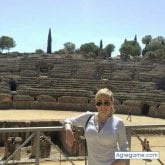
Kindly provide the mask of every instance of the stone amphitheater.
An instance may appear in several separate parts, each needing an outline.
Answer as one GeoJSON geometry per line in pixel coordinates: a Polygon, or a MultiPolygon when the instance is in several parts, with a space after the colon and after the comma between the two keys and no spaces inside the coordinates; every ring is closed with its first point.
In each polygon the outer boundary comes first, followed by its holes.
{"type": "MultiPolygon", "coordinates": [[[[115,97],[115,109],[117,114],[127,114],[130,109],[133,115],[146,116],[165,119],[165,91],[158,88],[158,81],[165,76],[165,60],[149,60],[142,58],[131,59],[126,62],[119,58],[114,58],[106,60],[100,59],[82,59],[68,58],[68,55],[65,59],[54,54],[49,55],[45,54],[41,55],[37,54],[11,54],[9,55],[0,55],[0,110],[11,110],[15,109],[20,110],[30,109],[51,110],[79,111],[80,112],[89,110],[91,111],[95,111],[94,98],[96,92],[99,88],[106,87],[110,88],[113,92],[115,97]]],[[[10,120],[7,116],[7,120],[2,117],[0,124],[0,128],[9,127],[50,126],[58,126],[62,124],[58,119],[42,120],[31,120],[33,119],[19,121],[15,120],[10,120]]],[[[64,142],[64,135],[53,133],[48,134],[52,139],[56,139],[60,140],[66,150],[64,142]]],[[[79,144],[77,142],[71,152],[73,155],[81,155],[80,152],[79,144]]],[[[27,134],[23,133],[20,137],[25,141],[27,134]]],[[[4,144],[4,138],[0,135],[0,144],[4,144]]]]}
{"type": "Polygon", "coordinates": [[[41,55],[37,54],[25,54],[15,55],[9,54],[11,55],[0,55],[0,109],[52,109],[71,110],[80,111],[95,110],[94,99],[95,92],[102,87],[108,87],[114,92],[116,113],[128,114],[128,110],[132,110],[132,114],[139,115],[145,115],[154,117],[165,118],[165,91],[158,89],[157,83],[160,78],[164,77],[165,69],[165,60],[148,60],[141,58],[124,61],[118,58],[114,58],[106,60],[100,59],[84,59],[64,58],[60,58],[56,55],[51,55],[45,54],[41,55]],[[11,89],[11,81],[15,81],[17,85],[15,90],[11,89]]]}

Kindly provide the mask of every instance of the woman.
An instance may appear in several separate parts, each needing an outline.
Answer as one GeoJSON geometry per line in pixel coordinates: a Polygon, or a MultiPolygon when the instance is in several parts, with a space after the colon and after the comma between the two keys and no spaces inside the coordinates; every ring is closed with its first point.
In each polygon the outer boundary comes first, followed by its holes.
{"type": "Polygon", "coordinates": [[[72,130],[72,125],[78,126],[82,126],[85,130],[85,135],[87,143],[88,153],[88,165],[125,165],[125,162],[122,160],[115,160],[115,152],[118,151],[128,151],[128,143],[126,137],[125,128],[124,124],[121,119],[113,115],[114,110],[113,105],[114,100],[113,95],[113,94],[109,89],[105,88],[99,90],[96,94],[95,98],[96,104],[96,108],[98,112],[95,113],[91,112],[82,113],[82,114],[76,117],[68,119],[65,120],[66,140],[66,144],[71,148],[73,144],[74,140],[74,138],[72,130]]]}

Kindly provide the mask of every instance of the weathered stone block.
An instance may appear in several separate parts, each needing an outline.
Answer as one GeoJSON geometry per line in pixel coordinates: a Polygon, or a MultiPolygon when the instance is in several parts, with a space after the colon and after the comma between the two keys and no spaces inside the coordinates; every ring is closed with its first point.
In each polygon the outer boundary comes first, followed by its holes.
{"type": "Polygon", "coordinates": [[[37,77],[38,75],[37,71],[28,70],[24,70],[20,72],[20,76],[25,77],[37,77]]]}
{"type": "Polygon", "coordinates": [[[50,102],[56,102],[56,99],[54,97],[47,95],[38,95],[36,98],[37,101],[42,102],[42,101],[47,102],[45,101],[50,102]]]}
{"type": "Polygon", "coordinates": [[[17,109],[31,109],[31,101],[13,101],[12,108],[17,109]]]}
{"type": "Polygon", "coordinates": [[[123,113],[128,114],[129,109],[132,113],[132,114],[137,115],[141,115],[142,111],[141,113],[142,103],[142,101],[138,100],[126,100],[126,102],[125,100],[121,106],[120,112],[123,113]]]}
{"type": "Polygon", "coordinates": [[[32,97],[28,95],[14,95],[13,97],[13,101],[34,101],[34,97],[32,97]]]}
{"type": "Polygon", "coordinates": [[[68,96],[63,96],[61,97],[57,100],[61,103],[88,103],[88,98],[84,97],[80,97],[68,96]]]}
{"type": "Polygon", "coordinates": [[[0,93],[0,101],[2,101],[2,102],[8,102],[9,100],[11,100],[11,95],[10,94],[6,94],[6,93],[0,93]],[[8,100],[8,101],[7,100],[8,100]]]}

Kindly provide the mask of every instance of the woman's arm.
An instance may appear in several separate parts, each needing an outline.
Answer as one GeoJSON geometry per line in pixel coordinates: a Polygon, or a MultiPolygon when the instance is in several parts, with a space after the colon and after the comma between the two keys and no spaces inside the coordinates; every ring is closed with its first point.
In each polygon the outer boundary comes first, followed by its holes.
{"type": "Polygon", "coordinates": [[[92,112],[86,111],[88,112],[82,113],[79,115],[75,117],[71,118],[65,120],[64,123],[70,123],[72,125],[76,126],[80,126],[84,128],[85,128],[85,126],[86,122],[89,117],[90,116],[92,116],[90,115],[94,113],[92,112]]]}
{"type": "Polygon", "coordinates": [[[71,149],[73,145],[75,138],[74,140],[74,135],[72,129],[72,127],[70,123],[65,123],[64,126],[66,132],[66,136],[65,139],[66,143],[70,150],[71,149]]]}
{"type": "Polygon", "coordinates": [[[66,133],[66,143],[70,149],[71,149],[71,148],[73,145],[74,141],[75,141],[73,132],[72,128],[73,124],[75,126],[81,126],[85,128],[85,125],[87,120],[92,113],[93,115],[93,113],[88,111],[88,112],[83,113],[75,117],[67,119],[64,121],[64,126],[66,133]]]}
{"type": "Polygon", "coordinates": [[[127,151],[129,151],[129,147],[127,138],[126,133],[125,125],[124,125],[123,121],[120,121],[118,124],[118,142],[120,151],[124,151],[122,152],[127,151]]]}

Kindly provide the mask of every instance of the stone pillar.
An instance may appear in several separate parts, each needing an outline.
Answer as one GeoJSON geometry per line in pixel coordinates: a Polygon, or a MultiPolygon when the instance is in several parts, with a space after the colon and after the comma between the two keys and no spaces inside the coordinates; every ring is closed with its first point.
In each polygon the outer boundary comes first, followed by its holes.
{"type": "Polygon", "coordinates": [[[6,160],[8,156],[8,146],[7,148],[8,144],[7,139],[5,136],[4,143],[4,155],[1,160],[6,160]]]}
{"type": "MultiPolygon", "coordinates": [[[[40,158],[46,158],[50,157],[50,153],[51,147],[50,143],[48,142],[44,136],[41,136],[40,139],[40,158]]],[[[50,137],[46,137],[48,138],[49,141],[50,139],[50,137]]]]}
{"type": "Polygon", "coordinates": [[[75,140],[73,146],[71,150],[71,154],[74,156],[84,156],[86,152],[85,148],[86,150],[86,141],[84,136],[84,132],[82,128],[76,128],[78,129],[73,132],[74,134],[74,135],[75,140]]]}
{"type": "Polygon", "coordinates": [[[13,141],[14,143],[14,137],[8,137],[6,142],[5,151],[4,159],[6,159],[14,152],[15,148],[13,141]]]}
{"type": "Polygon", "coordinates": [[[84,130],[80,128],[77,130],[78,135],[78,139],[79,149],[79,154],[77,155],[82,156],[86,155],[86,140],[84,136],[84,130]]]}
{"type": "MultiPolygon", "coordinates": [[[[22,139],[21,137],[16,137],[15,140],[14,145],[15,143],[15,150],[21,145],[22,139]]],[[[21,158],[21,149],[15,154],[14,159],[15,160],[20,160],[21,158]]]]}
{"type": "MultiPolygon", "coordinates": [[[[50,153],[51,147],[50,143],[48,142],[44,136],[40,136],[40,158],[46,158],[50,157],[50,153]]],[[[35,137],[32,141],[31,148],[31,152],[30,159],[36,158],[35,157],[36,148],[35,139],[36,141],[35,137]]],[[[50,137],[46,137],[49,139],[50,141],[50,137]]]]}
{"type": "Polygon", "coordinates": [[[34,136],[31,141],[31,154],[29,158],[32,159],[34,159],[36,156],[35,151],[36,153],[36,138],[34,136]]]}
{"type": "Polygon", "coordinates": [[[79,156],[86,156],[87,154],[86,144],[86,140],[84,136],[80,136],[79,139],[80,137],[79,144],[79,156]]]}
{"type": "Polygon", "coordinates": [[[44,137],[41,136],[40,139],[40,158],[45,158],[45,151],[44,153],[45,147],[45,141],[44,137]]]}

